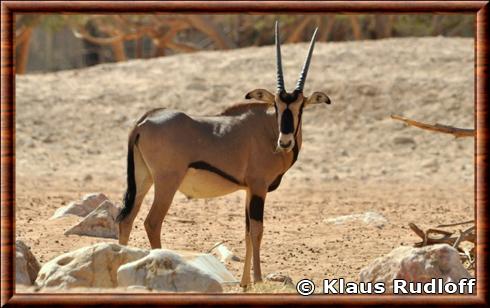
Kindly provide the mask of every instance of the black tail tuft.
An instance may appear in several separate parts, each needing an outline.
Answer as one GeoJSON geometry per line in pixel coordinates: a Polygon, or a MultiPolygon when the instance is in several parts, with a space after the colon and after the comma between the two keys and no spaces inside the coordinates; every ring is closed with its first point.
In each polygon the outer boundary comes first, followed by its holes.
{"type": "Polygon", "coordinates": [[[127,161],[127,189],[125,193],[123,203],[123,207],[118,215],[116,219],[117,222],[120,222],[130,214],[133,208],[135,200],[136,192],[135,170],[134,161],[134,148],[135,142],[138,138],[138,134],[134,140],[134,142],[130,139],[128,146],[127,161]]]}

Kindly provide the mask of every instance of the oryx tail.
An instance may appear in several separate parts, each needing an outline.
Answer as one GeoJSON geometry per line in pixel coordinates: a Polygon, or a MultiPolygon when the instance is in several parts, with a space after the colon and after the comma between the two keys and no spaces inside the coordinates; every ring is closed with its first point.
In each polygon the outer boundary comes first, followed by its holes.
{"type": "Polygon", "coordinates": [[[155,112],[165,108],[155,108],[145,113],[142,117],[138,119],[135,126],[132,130],[130,134],[128,142],[127,159],[127,189],[124,195],[123,202],[123,206],[121,210],[116,219],[117,223],[121,221],[130,214],[134,206],[136,194],[137,194],[137,186],[135,174],[135,167],[134,152],[137,145],[139,136],[138,127],[149,115],[155,112]]]}
{"type": "Polygon", "coordinates": [[[119,222],[129,215],[134,205],[136,193],[135,167],[134,160],[134,148],[139,136],[139,134],[133,130],[131,134],[128,142],[127,159],[127,188],[124,197],[123,203],[123,207],[118,215],[116,220],[119,222]]]}

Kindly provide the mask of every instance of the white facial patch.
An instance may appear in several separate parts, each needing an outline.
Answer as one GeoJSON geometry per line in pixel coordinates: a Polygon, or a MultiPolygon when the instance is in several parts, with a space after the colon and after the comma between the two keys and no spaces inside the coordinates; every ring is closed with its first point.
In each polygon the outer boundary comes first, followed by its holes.
{"type": "Polygon", "coordinates": [[[280,133],[279,136],[277,144],[277,148],[280,150],[287,152],[291,151],[293,148],[295,144],[294,135],[293,133],[286,134],[280,133]]]}

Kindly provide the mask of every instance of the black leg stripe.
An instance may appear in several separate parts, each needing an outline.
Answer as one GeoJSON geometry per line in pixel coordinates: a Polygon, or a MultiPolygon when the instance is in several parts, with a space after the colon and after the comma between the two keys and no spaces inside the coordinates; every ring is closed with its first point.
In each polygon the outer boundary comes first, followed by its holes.
{"type": "Polygon", "coordinates": [[[254,195],[253,195],[250,202],[250,218],[257,221],[262,222],[263,222],[264,204],[264,199],[258,196],[254,195]]]}

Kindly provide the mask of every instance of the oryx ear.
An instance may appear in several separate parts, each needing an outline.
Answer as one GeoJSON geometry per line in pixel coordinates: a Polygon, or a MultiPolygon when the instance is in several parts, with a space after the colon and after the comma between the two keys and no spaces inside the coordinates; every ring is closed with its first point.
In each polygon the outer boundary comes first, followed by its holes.
{"type": "Polygon", "coordinates": [[[314,92],[311,96],[307,98],[305,105],[310,105],[323,103],[327,104],[331,104],[330,98],[325,94],[321,92],[314,92]]]}
{"type": "Polygon", "coordinates": [[[254,99],[265,102],[269,104],[274,104],[274,102],[275,98],[273,94],[268,91],[264,89],[255,89],[255,90],[248,92],[245,97],[247,99],[254,99]]]}

